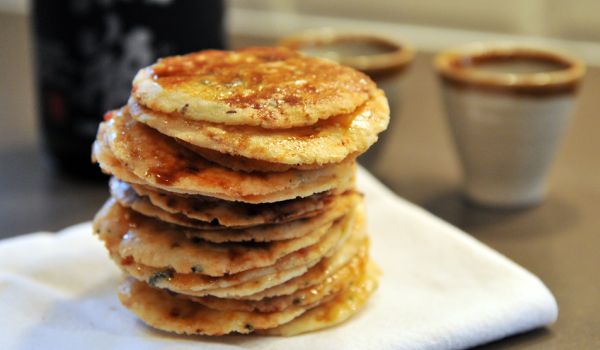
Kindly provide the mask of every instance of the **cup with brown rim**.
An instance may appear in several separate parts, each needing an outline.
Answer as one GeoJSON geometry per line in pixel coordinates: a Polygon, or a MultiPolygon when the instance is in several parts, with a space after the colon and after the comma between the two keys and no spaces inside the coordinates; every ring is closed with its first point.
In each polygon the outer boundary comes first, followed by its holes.
{"type": "Polygon", "coordinates": [[[444,103],[464,172],[465,193],[469,200],[485,205],[511,207],[532,205],[540,202],[545,197],[549,169],[559,144],[566,130],[578,88],[585,71],[584,64],[575,57],[553,50],[507,43],[477,43],[445,51],[437,55],[434,64],[441,81],[444,103]]]}
{"type": "MultiPolygon", "coordinates": [[[[306,31],[287,37],[279,41],[278,45],[297,50],[309,55],[330,59],[359,70],[370,76],[385,93],[388,99],[392,116],[396,115],[400,106],[401,93],[402,87],[401,78],[413,59],[414,53],[412,46],[405,42],[382,35],[367,32],[345,31],[328,28],[321,28],[306,31]]],[[[369,167],[374,165],[382,148],[385,144],[385,138],[388,133],[384,133],[381,140],[370,148],[368,152],[361,157],[361,163],[369,167]]],[[[389,128],[393,127],[394,117],[389,128]]]]}

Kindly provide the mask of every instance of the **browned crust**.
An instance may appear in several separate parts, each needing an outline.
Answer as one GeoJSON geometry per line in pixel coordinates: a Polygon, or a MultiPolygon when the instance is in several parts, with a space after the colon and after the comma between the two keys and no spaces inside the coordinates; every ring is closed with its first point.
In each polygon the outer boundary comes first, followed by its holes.
{"type": "Polygon", "coordinates": [[[444,51],[436,56],[434,63],[435,67],[443,82],[457,88],[470,89],[530,96],[545,96],[572,93],[576,91],[585,72],[585,65],[578,59],[566,54],[545,49],[506,44],[473,44],[466,47],[444,51]],[[507,60],[515,58],[521,58],[541,61],[556,64],[559,69],[540,73],[505,73],[471,69],[479,63],[486,62],[493,60],[507,60]]]}
{"type": "MultiPolygon", "coordinates": [[[[206,50],[179,56],[165,57],[141,72],[146,72],[156,84],[166,91],[188,94],[190,98],[199,98],[222,107],[226,116],[251,112],[254,121],[250,123],[234,122],[227,117],[222,122],[232,125],[254,125],[269,129],[283,129],[293,126],[310,126],[317,120],[351,112],[360,104],[367,100],[376,87],[368,76],[351,68],[318,58],[305,56],[297,52],[281,47],[251,47],[232,51],[206,50]],[[296,120],[290,114],[302,115],[303,120],[296,120]]],[[[177,110],[169,110],[156,101],[149,101],[137,94],[138,88],[134,79],[132,94],[142,105],[153,110],[169,113],[175,112],[185,119],[191,107],[187,104],[177,110]]]]}
{"type": "MultiPolygon", "coordinates": [[[[194,145],[182,140],[176,139],[176,141],[193,152],[197,153],[202,157],[214,163],[233,170],[247,172],[247,173],[258,172],[285,172],[293,169],[302,170],[315,170],[324,166],[320,164],[304,164],[292,165],[249,158],[237,155],[233,155],[226,153],[222,153],[218,151],[194,145]]],[[[344,161],[351,159],[356,158],[357,154],[350,154],[344,161]]]]}

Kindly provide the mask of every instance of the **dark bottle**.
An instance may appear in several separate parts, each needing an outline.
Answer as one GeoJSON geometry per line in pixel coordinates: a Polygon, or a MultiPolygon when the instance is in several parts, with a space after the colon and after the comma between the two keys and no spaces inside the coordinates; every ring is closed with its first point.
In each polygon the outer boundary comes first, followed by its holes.
{"type": "Polygon", "coordinates": [[[224,48],[224,3],[219,0],[32,0],[32,13],[37,81],[38,108],[45,148],[60,169],[74,175],[89,176],[99,175],[99,169],[90,162],[90,151],[97,127],[105,112],[125,104],[130,92],[132,79],[139,68],[149,65],[159,57],[211,48],[224,48]]]}

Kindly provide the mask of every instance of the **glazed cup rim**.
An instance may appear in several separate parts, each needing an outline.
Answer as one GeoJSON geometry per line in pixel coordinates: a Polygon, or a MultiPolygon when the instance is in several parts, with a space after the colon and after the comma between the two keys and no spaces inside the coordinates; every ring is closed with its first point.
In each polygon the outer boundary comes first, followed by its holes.
{"type": "Polygon", "coordinates": [[[490,87],[539,90],[553,89],[575,85],[579,82],[585,73],[585,65],[581,60],[565,53],[556,50],[534,46],[510,43],[481,43],[480,42],[446,50],[435,56],[434,65],[438,73],[447,79],[460,83],[486,86],[490,87]],[[545,72],[525,73],[516,73],[487,71],[483,69],[475,69],[464,62],[483,57],[493,61],[494,57],[503,58],[509,57],[530,58],[565,66],[559,69],[545,72]]]}
{"type": "Polygon", "coordinates": [[[389,52],[371,55],[341,56],[338,62],[349,66],[367,73],[371,72],[390,71],[398,71],[403,69],[410,64],[414,56],[414,49],[410,44],[402,40],[391,39],[389,36],[362,32],[336,30],[329,28],[318,29],[305,31],[285,38],[279,41],[278,45],[297,50],[310,46],[324,46],[334,43],[351,42],[365,42],[382,45],[393,49],[389,52]]]}

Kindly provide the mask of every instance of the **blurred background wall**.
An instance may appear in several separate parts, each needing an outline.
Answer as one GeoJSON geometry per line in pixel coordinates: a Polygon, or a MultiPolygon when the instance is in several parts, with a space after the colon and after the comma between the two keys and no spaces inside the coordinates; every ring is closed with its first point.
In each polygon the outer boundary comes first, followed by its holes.
{"type": "Polygon", "coordinates": [[[328,0],[290,0],[286,1],[270,0],[231,0],[231,5],[236,9],[298,14],[313,16],[327,16],[335,18],[357,19],[365,21],[384,22],[454,29],[503,33],[516,35],[539,36],[571,40],[579,40],[600,41],[600,2],[593,0],[575,0],[571,1],[551,0],[505,0],[501,1],[457,0],[450,1],[444,0],[328,0]]]}
{"type": "MultiPolygon", "coordinates": [[[[391,36],[405,39],[413,43],[418,51],[436,51],[448,46],[479,40],[505,40],[530,42],[549,45],[569,51],[585,60],[589,64],[600,65],[600,1],[590,0],[561,1],[557,0],[506,0],[500,1],[460,0],[432,0],[426,1],[408,0],[229,0],[228,31],[233,38],[232,43],[272,43],[279,37],[308,28],[327,26],[346,29],[374,31],[391,36]]],[[[29,34],[28,5],[26,0],[0,0],[0,78],[3,82],[0,86],[0,148],[37,142],[37,133],[35,119],[29,34]]]]}
{"type": "Polygon", "coordinates": [[[561,1],[557,0],[509,0],[499,1],[459,0],[450,1],[440,0],[327,0],[230,0],[230,29],[232,33],[275,38],[310,27],[330,26],[338,28],[375,31],[403,38],[415,44],[418,50],[435,51],[450,46],[476,40],[502,40],[528,42],[550,45],[570,51],[581,57],[589,63],[600,64],[600,1],[586,0],[561,1]]]}
{"type": "MultiPolygon", "coordinates": [[[[20,146],[26,144],[30,144],[36,140],[37,130],[34,109],[33,84],[31,52],[31,44],[29,38],[29,25],[26,15],[22,12],[12,12],[0,11],[0,78],[2,82],[0,86],[0,149],[12,146],[20,146]]],[[[11,10],[16,9],[12,6],[11,10]]]]}

